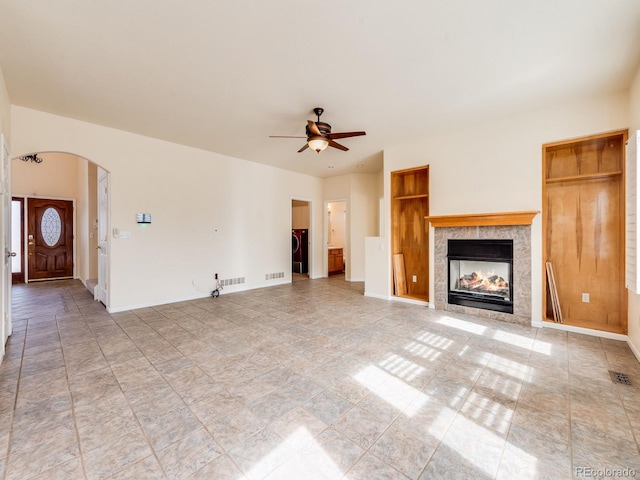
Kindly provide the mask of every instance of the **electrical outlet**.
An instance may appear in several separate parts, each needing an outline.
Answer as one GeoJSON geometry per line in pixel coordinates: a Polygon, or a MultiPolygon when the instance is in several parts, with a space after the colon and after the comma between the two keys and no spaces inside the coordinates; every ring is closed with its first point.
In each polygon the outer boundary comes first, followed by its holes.
{"type": "Polygon", "coordinates": [[[417,281],[417,276],[415,275],[413,275],[412,278],[413,283],[416,283],[417,281]]]}
{"type": "Polygon", "coordinates": [[[590,294],[588,293],[582,293],[582,302],[587,303],[591,302],[590,301],[590,294]]]}

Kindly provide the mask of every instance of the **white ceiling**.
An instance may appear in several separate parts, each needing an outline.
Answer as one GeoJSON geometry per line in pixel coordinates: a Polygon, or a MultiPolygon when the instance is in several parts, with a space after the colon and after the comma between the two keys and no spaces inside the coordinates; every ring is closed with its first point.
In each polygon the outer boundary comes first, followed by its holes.
{"type": "Polygon", "coordinates": [[[446,128],[459,127],[557,101],[627,89],[640,61],[640,0],[361,0],[326,0],[320,3],[301,0],[192,0],[181,2],[166,0],[0,0],[0,61],[11,103],[321,177],[353,172],[375,172],[382,167],[382,149],[446,128]],[[322,120],[331,124],[334,132],[366,130],[367,136],[341,140],[351,151],[297,152],[305,139],[270,139],[269,135],[304,135],[304,128],[316,105],[326,108],[322,120]]]}

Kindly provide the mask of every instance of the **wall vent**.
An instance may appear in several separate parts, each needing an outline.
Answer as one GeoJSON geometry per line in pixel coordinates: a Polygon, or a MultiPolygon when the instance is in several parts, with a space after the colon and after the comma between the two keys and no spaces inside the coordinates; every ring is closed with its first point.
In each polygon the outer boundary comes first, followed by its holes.
{"type": "Polygon", "coordinates": [[[280,278],[284,278],[284,272],[276,272],[278,273],[273,273],[265,274],[265,280],[271,280],[280,278]]]}
{"type": "Polygon", "coordinates": [[[228,279],[224,279],[220,281],[220,282],[223,287],[227,286],[231,286],[245,283],[245,277],[237,277],[239,278],[228,279]]]}

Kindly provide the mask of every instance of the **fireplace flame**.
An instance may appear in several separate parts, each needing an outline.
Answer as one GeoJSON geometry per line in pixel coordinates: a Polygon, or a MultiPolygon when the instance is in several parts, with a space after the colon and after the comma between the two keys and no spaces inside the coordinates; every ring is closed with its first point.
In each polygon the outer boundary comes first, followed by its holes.
{"type": "Polygon", "coordinates": [[[461,275],[458,288],[479,293],[495,293],[508,295],[509,289],[509,284],[504,278],[496,274],[494,270],[486,274],[479,270],[473,272],[469,275],[461,275]]]}

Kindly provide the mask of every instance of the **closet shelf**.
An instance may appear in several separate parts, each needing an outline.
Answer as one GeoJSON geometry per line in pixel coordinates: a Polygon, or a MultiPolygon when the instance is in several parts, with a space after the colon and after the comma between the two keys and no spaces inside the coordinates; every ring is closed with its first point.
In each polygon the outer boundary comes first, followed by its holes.
{"type": "Polygon", "coordinates": [[[548,178],[546,181],[547,184],[554,183],[558,183],[576,181],[589,180],[593,180],[609,178],[621,176],[623,172],[621,171],[613,171],[613,172],[586,174],[553,178],[548,178]]]}

